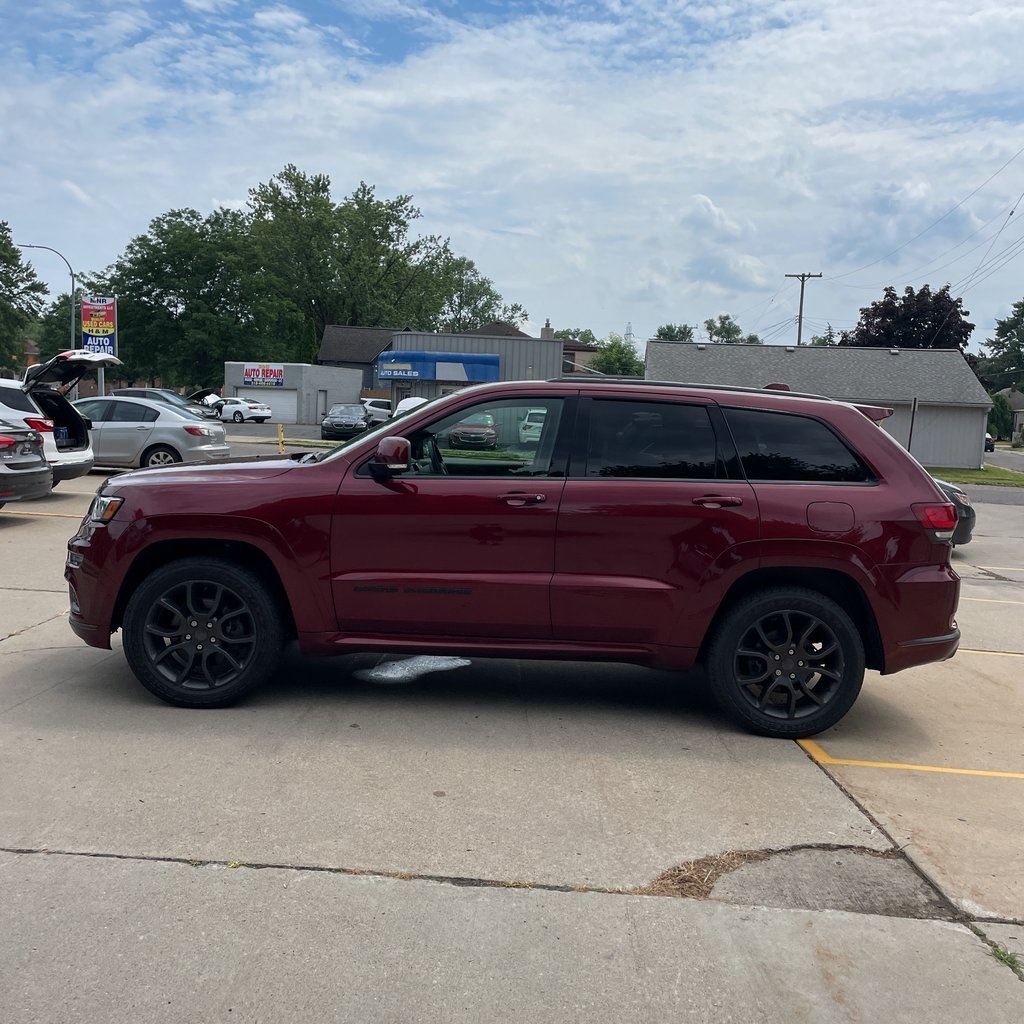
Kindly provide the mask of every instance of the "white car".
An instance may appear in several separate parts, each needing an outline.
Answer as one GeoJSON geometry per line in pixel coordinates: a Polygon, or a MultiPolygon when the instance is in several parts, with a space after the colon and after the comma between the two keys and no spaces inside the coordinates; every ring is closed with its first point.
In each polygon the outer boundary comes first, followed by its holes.
{"type": "Polygon", "coordinates": [[[36,364],[26,369],[24,381],[0,379],[0,417],[24,424],[42,435],[45,458],[52,471],[53,484],[83,476],[94,467],[94,454],[87,422],[66,398],[64,392],[71,389],[84,374],[94,369],[122,365],[116,357],[86,350],[70,350],[59,354],[45,364],[36,364]]]}
{"type": "Polygon", "coordinates": [[[529,409],[519,424],[519,440],[522,445],[539,444],[540,438],[546,415],[547,409],[529,409]]]}
{"type": "Polygon", "coordinates": [[[372,424],[384,422],[391,417],[392,404],[390,399],[376,398],[361,398],[360,401],[366,410],[369,419],[372,424]]]}
{"type": "Polygon", "coordinates": [[[230,397],[217,400],[221,420],[239,423],[250,420],[260,423],[266,422],[273,414],[270,407],[256,400],[234,397],[230,397]]]}

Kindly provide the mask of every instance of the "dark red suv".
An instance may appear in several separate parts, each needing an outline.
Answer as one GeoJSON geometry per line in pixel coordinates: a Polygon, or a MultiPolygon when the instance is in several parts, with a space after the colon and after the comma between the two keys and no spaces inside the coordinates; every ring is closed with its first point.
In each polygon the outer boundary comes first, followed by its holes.
{"type": "Polygon", "coordinates": [[[888,412],[771,390],[729,389],[606,379],[509,382],[468,388],[385,423],[332,451],[216,466],[180,466],[129,473],[101,486],[68,551],[72,629],[90,645],[106,648],[119,627],[127,660],[144,686],[169,703],[201,708],[227,704],[270,677],[289,639],[310,656],[369,651],[633,662],[682,671],[702,662],[717,701],[741,725],[765,735],[799,738],[832,726],[853,706],[867,666],[886,674],[953,656],[960,640],[955,618],[960,583],[949,562],[956,513],[929,475],[874,421],[888,412]],[[470,418],[493,421],[495,448],[467,451],[451,435],[470,418]],[[525,446],[517,429],[528,411],[544,410],[540,438],[525,446]]]}

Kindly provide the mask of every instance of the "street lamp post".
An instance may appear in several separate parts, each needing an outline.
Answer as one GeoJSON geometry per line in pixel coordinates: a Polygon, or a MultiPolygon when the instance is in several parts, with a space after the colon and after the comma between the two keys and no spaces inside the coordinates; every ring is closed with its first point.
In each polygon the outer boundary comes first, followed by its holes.
{"type": "Polygon", "coordinates": [[[70,349],[75,349],[75,274],[69,262],[63,254],[57,250],[51,247],[42,245],[18,245],[17,247],[23,249],[43,249],[51,252],[59,256],[64,262],[68,269],[71,280],[71,288],[69,296],[70,314],[70,349]]]}

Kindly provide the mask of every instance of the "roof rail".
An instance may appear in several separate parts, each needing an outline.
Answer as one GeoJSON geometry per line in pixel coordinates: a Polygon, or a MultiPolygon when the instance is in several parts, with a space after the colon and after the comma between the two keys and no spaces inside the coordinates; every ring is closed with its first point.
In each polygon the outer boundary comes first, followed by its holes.
{"type": "Polygon", "coordinates": [[[777,394],[832,402],[836,400],[824,395],[790,391],[782,391],[777,387],[753,387],[733,385],[674,381],[652,380],[630,376],[606,375],[598,378],[567,375],[547,380],[552,383],[565,383],[584,384],[590,386],[599,386],[605,383],[652,385],[663,387],[684,388],[720,392],[763,393],[767,391],[777,394]]]}

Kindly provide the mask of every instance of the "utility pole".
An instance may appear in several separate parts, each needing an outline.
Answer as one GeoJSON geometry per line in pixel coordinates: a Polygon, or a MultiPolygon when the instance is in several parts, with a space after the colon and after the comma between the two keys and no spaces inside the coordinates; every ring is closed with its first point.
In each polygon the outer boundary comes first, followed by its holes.
{"type": "Polygon", "coordinates": [[[798,327],[797,346],[801,346],[803,313],[804,293],[805,284],[808,279],[823,277],[822,273],[810,274],[812,273],[803,273],[801,274],[786,274],[785,277],[790,278],[795,278],[800,280],[800,297],[798,319],[798,327]]]}

